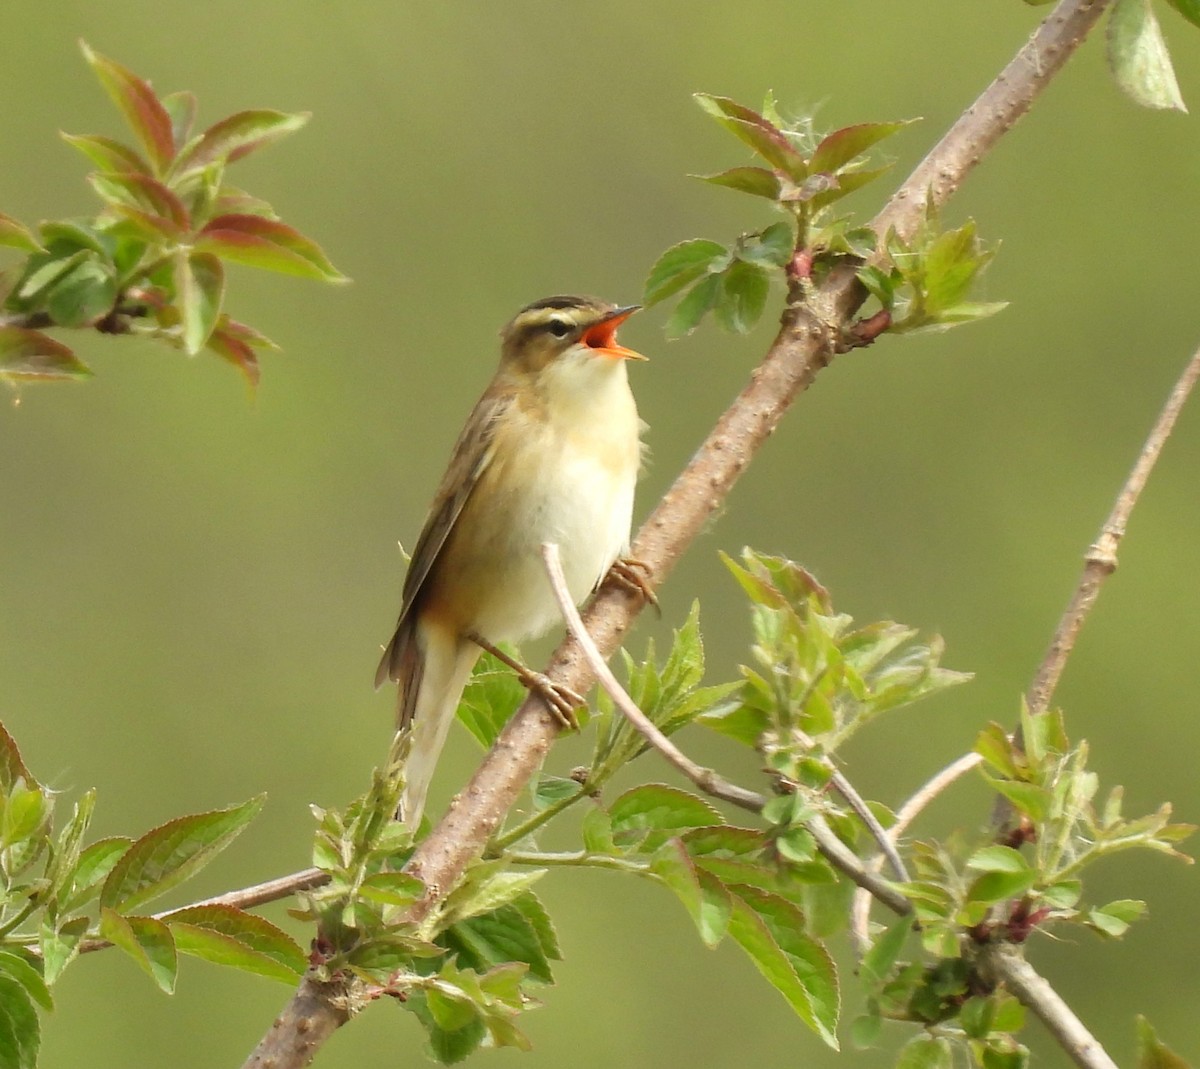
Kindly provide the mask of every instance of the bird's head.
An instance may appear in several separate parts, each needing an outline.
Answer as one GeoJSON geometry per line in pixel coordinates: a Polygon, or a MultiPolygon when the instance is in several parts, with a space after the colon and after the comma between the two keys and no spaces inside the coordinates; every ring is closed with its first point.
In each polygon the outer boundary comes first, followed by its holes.
{"type": "Polygon", "coordinates": [[[502,362],[514,370],[534,375],[553,364],[565,362],[587,364],[596,361],[646,360],[645,356],[616,343],[616,329],[641,306],[619,306],[590,297],[574,296],[551,296],[525,306],[502,330],[502,362]]]}

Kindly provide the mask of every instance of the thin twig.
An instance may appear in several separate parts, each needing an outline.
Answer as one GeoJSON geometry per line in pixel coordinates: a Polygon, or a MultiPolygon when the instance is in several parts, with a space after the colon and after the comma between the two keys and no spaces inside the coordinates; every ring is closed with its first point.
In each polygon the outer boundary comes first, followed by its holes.
{"type": "Polygon", "coordinates": [[[1048,981],[1039,974],[1025,959],[1019,947],[1010,943],[999,942],[989,944],[981,949],[975,961],[984,975],[1003,982],[1019,1001],[1036,1015],[1079,1069],[1118,1069],[1114,1062],[1048,981]]]}
{"type": "MultiPolygon", "coordinates": [[[[891,827],[886,830],[886,837],[895,845],[920,813],[953,783],[978,765],[981,760],[978,754],[969,753],[960,757],[937,773],[918,789],[900,808],[891,827]]],[[[860,887],[855,893],[851,913],[851,936],[860,955],[869,947],[869,934],[868,927],[871,896],[860,887]]],[[[868,870],[874,872],[880,871],[884,859],[882,855],[877,855],[866,862],[868,870]]]]}
{"type": "MultiPolygon", "coordinates": [[[[761,812],[767,800],[764,796],[727,781],[711,769],[697,764],[679,749],[645,714],[622,687],[588,633],[567,588],[557,544],[547,543],[542,545],[542,555],[551,585],[570,634],[579,645],[596,679],[630,723],[673,766],[707,794],[753,812],[761,812]]],[[[822,855],[860,886],[864,887],[898,913],[908,913],[911,908],[906,899],[874,874],[867,871],[857,856],[840,841],[822,816],[818,815],[807,824],[822,855]]]]}
{"type": "MultiPolygon", "coordinates": [[[[780,330],[746,387],[730,405],[639,532],[630,551],[649,568],[655,586],[661,584],[687,547],[704,530],[754,456],[777,427],[795,398],[839,350],[840,334],[866,296],[852,269],[837,270],[811,295],[792,278],[780,330]]],[[[1109,0],[1061,0],[994,83],[951,129],[871,224],[877,233],[912,233],[928,204],[939,207],[1064,66],[1106,9],[1109,0]]],[[[559,727],[539,699],[525,701],[459,797],[417,849],[407,868],[425,882],[426,893],[411,909],[408,919],[419,922],[456,884],[469,863],[481,853],[555,739],[559,727]]],[[[318,1046],[347,1019],[344,1002],[307,980],[247,1060],[244,1069],[295,1069],[310,1062],[318,1046]]],[[[592,602],[585,616],[586,627],[601,651],[614,652],[641,604],[638,598],[610,583],[592,602]]],[[[575,642],[569,639],[553,654],[546,674],[575,690],[586,689],[590,674],[575,642]]]]}
{"type": "Polygon", "coordinates": [[[1028,696],[1029,709],[1035,713],[1044,712],[1048,707],[1079,633],[1098,597],[1103,583],[1115,570],[1118,563],[1117,550],[1132,511],[1200,374],[1200,348],[1192,356],[1171,391],[1096,541],[1087,551],[1081,577],[1031,685],[1028,696]]]}
{"type": "Polygon", "coordinates": [[[642,711],[619,683],[587,632],[567,588],[558,546],[552,543],[543,543],[541,550],[548,577],[567,626],[568,633],[577,641],[597,681],[632,725],[669,763],[706,793],[752,812],[761,812],[766,803],[764,796],[726,780],[711,769],[697,764],[679,749],[642,711]]]}

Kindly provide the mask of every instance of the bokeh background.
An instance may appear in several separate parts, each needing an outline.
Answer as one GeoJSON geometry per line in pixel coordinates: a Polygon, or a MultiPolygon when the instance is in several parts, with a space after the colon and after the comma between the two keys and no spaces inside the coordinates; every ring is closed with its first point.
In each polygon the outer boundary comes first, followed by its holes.
{"type": "MultiPolygon", "coordinates": [[[[924,116],[890,145],[899,179],[1026,38],[1041,13],[1016,2],[743,0],[739,3],[465,4],[211,0],[204,4],[8,0],[0,56],[0,209],[27,221],[93,211],[84,165],[55,132],[122,132],[74,44],[78,36],[169,90],[195,89],[207,121],[252,105],[314,112],[304,132],[240,165],[237,177],[318,240],[356,284],[340,289],[237,269],[229,309],[281,343],[254,398],[230,366],[146,343],[79,338],[98,376],[88,384],[27,387],[0,405],[0,714],[37,774],[65,794],[98,787],[97,834],[135,834],[169,817],[269,793],[266,813],[190,892],[210,894],[305,865],[314,803],[341,804],[361,791],[389,736],[392,697],[370,689],[377,653],[395,618],[402,568],[395,542],[414,539],[454,434],[495,364],[496,331],[519,305],[550,292],[583,291],[632,302],[659,251],[692,235],[727,239],[772,220],[763,204],[686,178],[743,162],[741,147],[698,112],[689,94],[701,90],[818,113],[823,125],[924,116]]],[[[880,723],[846,755],[862,791],[893,803],[966,747],[986,720],[1010,723],[1096,531],[1176,373],[1200,337],[1196,308],[1200,128],[1190,117],[1137,110],[1109,82],[1098,34],[954,201],[948,221],[972,217],[1001,248],[980,296],[1013,303],[1000,317],[940,335],[888,341],[838,360],[801,401],[663,591],[664,622],[642,621],[631,643],[668,631],[701,598],[713,679],[729,678],[746,653],[746,613],[716,555],[748,544],[803,560],[859,620],[891,617],[946,636],[948,665],[977,673],[975,683],[880,723]]],[[[542,882],[568,954],[544,1007],[526,1018],[535,1053],[477,1053],[479,1063],[592,1066],[890,1064],[891,1050],[827,1054],[733,947],[705,952],[669,894],[604,873],[560,872],[542,882]]],[[[1104,783],[1124,782],[1132,812],[1172,799],[1182,820],[1199,818],[1195,666],[1200,412],[1190,411],[1167,449],[1059,693],[1073,735],[1087,737],[1104,783]]],[[[185,960],[177,996],[162,998],[128,960],[106,952],[70,969],[45,1029],[44,1066],[237,1066],[289,994],[283,987],[185,960]]],[[[1147,898],[1151,914],[1124,943],[1038,940],[1033,956],[1121,1062],[1132,1058],[1134,1011],[1146,1012],[1181,1054],[1200,1059],[1196,1026],[1197,872],[1154,855],[1101,866],[1092,895],[1147,898]]],[[[628,323],[622,338],[653,357],[632,370],[654,457],[640,490],[640,516],[673,478],[770,340],[771,321],[744,340],[710,330],[667,344],[657,308],[628,323]]],[[[422,1064],[416,1021],[380,1005],[337,1036],[317,1062],[330,1069],[422,1064]]],[[[989,812],[985,792],[968,784],[941,802],[920,830],[980,827],[989,812]]],[[[1200,104],[1199,38],[1164,10],[1185,97],[1200,104]]],[[[453,737],[433,799],[444,802],[479,756],[464,732],[453,737]]],[[[684,742],[706,761],[735,759],[697,728],[684,742]]],[[[1032,1027],[1030,1040],[1049,1066],[1064,1060],[1032,1027]]],[[[568,740],[552,760],[568,768],[583,751],[568,740]]],[[[887,184],[856,199],[869,215],[887,184]]],[[[673,779],[648,756],[642,777],[673,779]]]]}

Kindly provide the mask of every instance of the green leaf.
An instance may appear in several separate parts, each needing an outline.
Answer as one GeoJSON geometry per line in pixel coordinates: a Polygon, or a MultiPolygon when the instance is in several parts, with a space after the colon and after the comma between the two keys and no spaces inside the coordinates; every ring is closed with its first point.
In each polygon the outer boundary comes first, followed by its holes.
{"type": "Polygon", "coordinates": [[[86,902],[93,894],[98,893],[97,885],[107,878],[112,869],[132,844],[132,840],[126,837],[109,837],[97,841],[82,850],[72,876],[73,891],[71,901],[72,907],[77,908],[86,902]]]}
{"type": "Polygon", "coordinates": [[[966,868],[982,872],[1024,873],[1030,871],[1030,865],[1020,852],[1008,846],[990,846],[978,850],[966,861],[966,868]]]}
{"type": "Polygon", "coordinates": [[[1200,26],[1200,0],[1167,0],[1167,3],[1186,19],[1194,25],[1200,26]]]}
{"type": "Polygon", "coordinates": [[[832,1048],[838,1049],[836,1030],[838,1011],[838,994],[835,968],[826,951],[804,933],[802,917],[796,907],[780,898],[748,888],[738,888],[732,899],[729,933],[747,953],[758,970],[781,994],[800,1018],[832,1048]]]}
{"type": "Polygon", "coordinates": [[[765,266],[784,268],[790,261],[794,253],[795,240],[792,226],[785,222],[778,222],[766,228],[744,244],[738,250],[739,259],[765,266]]]}
{"type": "Polygon", "coordinates": [[[195,94],[189,91],[177,91],[161,98],[161,104],[171,119],[173,143],[177,151],[189,140],[196,115],[198,106],[195,94]]]}
{"type": "Polygon", "coordinates": [[[452,924],[439,937],[439,942],[458,955],[459,965],[481,972],[493,966],[520,961],[528,966],[528,975],[539,983],[553,983],[550,960],[559,956],[549,954],[539,931],[514,901],[488,913],[452,924]]]}
{"type": "Polygon", "coordinates": [[[118,63],[93,51],[86,42],[80,41],[80,47],[86,60],[138,139],[157,173],[164,173],[174,154],[174,144],[171,118],[149,84],[118,63]]]}
{"type": "Polygon", "coordinates": [[[1136,1019],[1138,1043],[1138,1069],[1190,1069],[1189,1063],[1183,1058],[1161,1043],[1154,1029],[1145,1016],[1138,1015],[1136,1019]]]}
{"type": "Polygon", "coordinates": [[[265,796],[261,795],[242,804],[225,809],[177,818],[147,832],[128,849],[110,873],[101,891],[101,904],[114,910],[127,911],[138,907],[171,889],[189,878],[232,842],[261,809],[265,796]]]}
{"type": "Polygon", "coordinates": [[[972,902],[997,902],[1021,896],[1037,882],[1039,873],[1035,870],[1028,868],[1019,872],[995,871],[988,872],[976,879],[970,886],[967,893],[967,901],[972,902]]]}
{"type": "Polygon", "coordinates": [[[229,906],[217,905],[201,905],[178,910],[163,918],[179,951],[222,965],[292,984],[303,974],[307,966],[306,955],[291,937],[265,919],[229,906]]]}
{"type": "Polygon", "coordinates": [[[113,309],[118,293],[117,281],[112,267],[93,258],[86,258],[47,289],[43,298],[46,311],[56,325],[71,328],[90,326],[106,316],[113,309]]]}
{"type": "Polygon", "coordinates": [[[691,333],[699,324],[704,315],[711,309],[716,301],[722,278],[720,274],[709,274],[694,285],[678,304],[668,319],[664,329],[668,338],[677,339],[691,333]]]}
{"type": "Polygon", "coordinates": [[[124,916],[110,908],[101,908],[100,935],[127,953],[152,979],[160,989],[169,994],[174,990],[178,966],[175,944],[168,926],[155,918],[140,916],[124,916]]]}
{"type": "Polygon", "coordinates": [[[539,772],[535,776],[531,786],[534,809],[539,812],[559,802],[578,796],[583,789],[579,783],[572,779],[539,772]]]}
{"type": "Polygon", "coordinates": [[[484,749],[490,748],[508,721],[524,699],[527,692],[514,672],[490,654],[484,654],[474,671],[460,701],[457,712],[458,717],[484,749]]]}
{"type": "Polygon", "coordinates": [[[780,177],[773,171],[761,167],[743,166],[729,169],[716,174],[693,176],[708,183],[733,189],[775,201],[779,199],[781,191],[780,177]]]}
{"type": "Polygon", "coordinates": [[[783,170],[796,182],[802,181],[809,174],[806,162],[777,127],[758,113],[727,98],[698,92],[694,97],[702,109],[774,167],[783,170]]]}
{"type": "Polygon", "coordinates": [[[902,1049],[895,1064],[895,1069],[949,1069],[953,1065],[952,1048],[948,1040],[943,1037],[921,1034],[908,1041],[902,1049]]]}
{"type": "Polygon", "coordinates": [[[713,308],[716,319],[726,329],[734,333],[747,333],[756,325],[764,310],[770,286],[770,277],[767,271],[759,265],[738,259],[720,277],[720,286],[713,308]]]}
{"type": "Polygon", "coordinates": [[[429,1043],[428,1052],[435,1061],[447,1065],[459,1063],[476,1050],[489,1033],[482,1019],[477,1016],[466,1027],[448,1032],[438,1025],[428,1004],[427,992],[418,992],[411,995],[406,1005],[418,1018],[426,1028],[429,1043]]]}
{"type": "Polygon", "coordinates": [[[44,252],[44,248],[30,230],[16,220],[4,213],[0,213],[0,246],[13,247],[29,253],[44,252]]]}
{"type": "Polygon", "coordinates": [[[763,734],[771,725],[770,718],[764,710],[737,702],[729,702],[713,710],[702,714],[697,718],[698,722],[749,747],[756,749],[763,734]]]}
{"type": "Polygon", "coordinates": [[[845,165],[880,141],[891,136],[911,123],[911,120],[889,122],[867,123],[846,127],[832,132],[821,141],[810,160],[810,170],[814,173],[839,171],[845,165]]]}
{"type": "Polygon", "coordinates": [[[420,898],[425,889],[422,880],[405,872],[379,872],[365,878],[360,885],[359,892],[364,899],[391,906],[407,907],[420,898]]]}
{"type": "Polygon", "coordinates": [[[40,1040],[40,1026],[36,1010],[27,990],[14,978],[0,973],[0,1065],[7,1069],[36,1069],[40,1040]]]}
{"type": "Polygon", "coordinates": [[[697,867],[680,839],[674,837],[657,850],[651,860],[650,871],[660,878],[679,898],[692,918],[705,945],[711,948],[720,942],[728,929],[731,912],[730,895],[722,883],[711,873],[697,867]]]}
{"type": "Polygon", "coordinates": [[[179,307],[185,351],[190,355],[195,355],[206,346],[220,317],[225,287],[224,270],[220,261],[213,254],[193,252],[190,256],[181,248],[174,257],[176,299],[179,307]]]}
{"type": "Polygon", "coordinates": [[[238,112],[210,126],[180,157],[175,166],[176,173],[201,168],[213,163],[232,163],[258,149],[279,140],[304,126],[310,117],[308,113],[289,114],[267,109],[258,109],[238,112]]]}
{"type": "Polygon", "coordinates": [[[678,292],[695,280],[708,273],[720,272],[731,259],[726,248],[719,243],[704,239],[693,239],[678,244],[666,250],[651,269],[644,286],[643,302],[647,307],[656,304],[678,292]]]}
{"type": "Polygon", "coordinates": [[[631,789],[617,798],[609,808],[614,839],[619,847],[652,853],[678,833],[689,828],[704,827],[721,823],[721,816],[716,809],[698,797],[685,791],[662,784],[645,784],[631,789]]]}
{"type": "Polygon", "coordinates": [[[75,355],[71,349],[41,332],[18,327],[0,326],[0,379],[41,381],[89,378],[93,374],[75,355]]]}
{"type": "Polygon", "coordinates": [[[1129,97],[1142,106],[1159,109],[1172,109],[1186,112],[1165,41],[1149,0],[1116,0],[1108,20],[1108,58],[1110,67],[1118,84],[1129,97]]]}
{"type": "Polygon", "coordinates": [[[196,251],[211,253],[225,259],[281,273],[336,283],[345,283],[350,281],[334,267],[317,244],[284,223],[250,214],[228,214],[215,217],[199,232],[194,247],[196,251]]]}
{"type": "Polygon", "coordinates": [[[51,1012],[54,1008],[53,998],[41,973],[26,958],[7,950],[0,950],[0,972],[17,981],[30,997],[31,1001],[40,1005],[44,1009],[51,1012]]]}
{"type": "Polygon", "coordinates": [[[443,916],[454,923],[498,909],[525,894],[535,882],[545,875],[546,869],[531,869],[520,872],[509,871],[499,867],[502,862],[482,862],[470,869],[465,879],[446,899],[442,908],[443,916]]]}
{"type": "Polygon", "coordinates": [[[585,814],[581,823],[581,835],[585,851],[596,854],[617,854],[618,850],[614,839],[611,819],[608,813],[601,807],[597,805],[589,808],[585,814]]]}
{"type": "Polygon", "coordinates": [[[58,923],[57,927],[52,926],[44,921],[39,932],[39,942],[43,960],[43,975],[47,985],[53,985],[67,965],[77,956],[79,944],[87,931],[89,924],[87,917],[76,917],[58,923]]]}
{"type": "Polygon", "coordinates": [[[876,937],[867,953],[863,956],[860,972],[863,982],[869,989],[878,989],[887,980],[909,936],[913,930],[913,921],[911,917],[902,917],[895,920],[882,932],[876,937]]]}
{"type": "Polygon", "coordinates": [[[1039,785],[1012,780],[1000,780],[984,773],[985,780],[999,793],[1009,800],[1016,808],[1024,813],[1037,825],[1046,820],[1051,803],[1050,793],[1039,785]]]}
{"type": "Polygon", "coordinates": [[[1113,938],[1119,938],[1123,936],[1131,924],[1142,917],[1146,910],[1145,902],[1138,900],[1116,900],[1103,906],[1089,910],[1086,915],[1086,923],[1100,934],[1113,938]]]}

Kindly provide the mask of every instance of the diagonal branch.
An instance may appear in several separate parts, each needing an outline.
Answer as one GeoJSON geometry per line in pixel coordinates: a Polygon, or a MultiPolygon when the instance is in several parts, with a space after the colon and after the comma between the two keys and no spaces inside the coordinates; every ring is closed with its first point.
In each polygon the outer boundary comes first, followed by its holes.
{"type": "MultiPolygon", "coordinates": [[[[865,298],[852,269],[836,270],[811,296],[792,278],[780,329],[764,359],[638,533],[631,551],[650,568],[655,585],[662,584],[684,551],[711,520],[746,467],[800,393],[840,348],[841,333],[865,298]]],[[[1105,10],[1108,0],[1061,0],[1029,41],[974,105],[962,116],[872,223],[878,234],[892,227],[905,234],[917,226],[927,202],[940,206],[995,143],[1029,107],[1075,51],[1105,10]]],[[[466,787],[414,855],[409,869],[424,880],[427,890],[410,917],[420,921],[456,883],[471,860],[480,853],[554,741],[558,725],[539,700],[526,700],[466,787]]],[[[320,1044],[347,1019],[346,1002],[307,980],[245,1064],[246,1069],[287,1069],[308,1064],[320,1044]]],[[[583,621],[603,655],[612,655],[640,605],[638,597],[610,585],[589,606],[583,621]]],[[[576,642],[567,639],[553,655],[547,672],[555,682],[584,691],[593,679],[576,642]]]]}
{"type": "Polygon", "coordinates": [[[1176,382],[1155,423],[1096,541],[1086,552],[1083,572],[1030,687],[1028,702],[1031,712],[1040,713],[1047,709],[1082,626],[1099,596],[1102,584],[1117,568],[1117,551],[1131,514],[1190,394],[1200,376],[1200,348],[1192,356],[1176,382]]]}

